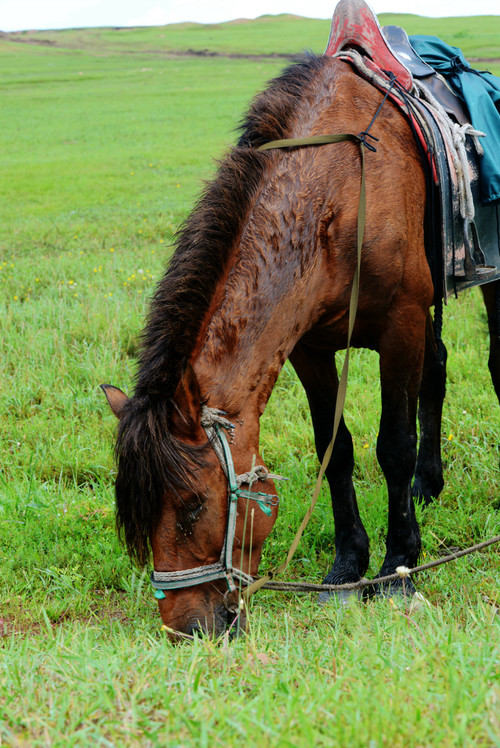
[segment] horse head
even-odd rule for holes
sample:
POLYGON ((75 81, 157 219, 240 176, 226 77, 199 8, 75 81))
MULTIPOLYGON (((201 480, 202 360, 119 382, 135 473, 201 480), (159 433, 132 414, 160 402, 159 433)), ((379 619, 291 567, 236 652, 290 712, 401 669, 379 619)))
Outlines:
POLYGON ((241 591, 256 576, 264 542, 271 530, 277 515, 277 499, 274 486, 258 452, 258 426, 250 414, 223 414, 202 404, 198 381, 193 367, 188 363, 169 404, 167 417, 161 425, 158 421, 158 399, 152 398, 147 407, 111 385, 102 385, 111 409, 120 422, 118 444, 119 475, 116 486, 117 520, 131 555, 140 565, 146 564, 151 548, 154 566, 152 580, 163 622, 172 640, 199 632, 219 636, 227 632, 231 637, 246 627, 246 617, 241 591), (142 432, 137 429, 137 414, 146 410, 142 432), (144 489, 150 493, 145 507, 144 489))

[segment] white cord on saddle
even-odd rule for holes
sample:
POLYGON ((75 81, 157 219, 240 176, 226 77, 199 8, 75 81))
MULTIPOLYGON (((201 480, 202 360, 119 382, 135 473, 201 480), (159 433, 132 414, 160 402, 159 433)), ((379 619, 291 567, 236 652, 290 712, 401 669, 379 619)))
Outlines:
POLYGON ((452 120, 444 108, 424 85, 417 80, 414 80, 414 94, 425 102, 432 108, 434 117, 438 120, 441 126, 441 130, 449 149, 457 176, 459 184, 459 190, 460 212, 463 219, 473 219, 475 214, 474 202, 471 190, 468 169, 468 159, 465 145, 467 134, 471 137, 478 154, 483 155, 484 151, 479 140, 480 137, 486 137, 486 134, 473 128, 472 124, 468 123, 460 125, 452 120))

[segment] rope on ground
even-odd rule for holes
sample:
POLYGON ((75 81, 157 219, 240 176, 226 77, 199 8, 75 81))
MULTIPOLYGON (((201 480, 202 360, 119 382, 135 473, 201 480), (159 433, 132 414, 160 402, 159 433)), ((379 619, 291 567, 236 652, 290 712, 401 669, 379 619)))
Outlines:
POLYGON ((398 571, 393 574, 380 577, 370 580, 363 578, 356 582, 338 585, 290 582, 268 581, 261 588, 277 591, 318 592, 330 591, 355 590, 362 589, 369 586, 391 582, 438 566, 452 561, 462 557, 481 550, 500 541, 500 534, 490 539, 452 554, 450 554, 437 560, 426 563, 410 569, 403 567, 398 567, 398 571))

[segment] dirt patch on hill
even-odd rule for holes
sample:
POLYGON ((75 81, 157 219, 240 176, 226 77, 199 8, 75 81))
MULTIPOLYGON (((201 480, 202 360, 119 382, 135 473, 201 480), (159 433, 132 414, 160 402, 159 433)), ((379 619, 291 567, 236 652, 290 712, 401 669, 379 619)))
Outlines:
POLYGON ((3 40, 17 43, 64 49, 79 49, 98 54, 143 55, 150 55, 180 58, 185 57, 239 59, 259 60, 264 59, 291 59, 296 54, 280 53, 257 54, 245 53, 228 53, 206 49, 196 49, 178 50, 155 48, 121 49, 105 43, 100 44, 97 39, 89 41, 76 37, 71 40, 67 39, 59 41, 57 39, 40 36, 38 32, 14 32, 10 33, 0 32, 0 41, 3 40))
POLYGON ((478 58, 472 57, 467 59, 469 62, 475 64, 500 64, 500 58, 478 58))
MULTIPOLYGON (((289 59, 295 55, 284 53, 254 54, 232 53, 224 53, 207 50, 197 50, 189 49, 185 51, 172 51, 165 54, 178 57, 188 56, 195 57, 219 57, 231 59, 277 59, 289 59)), ((155 53, 155 50, 150 50, 150 53, 155 53)))

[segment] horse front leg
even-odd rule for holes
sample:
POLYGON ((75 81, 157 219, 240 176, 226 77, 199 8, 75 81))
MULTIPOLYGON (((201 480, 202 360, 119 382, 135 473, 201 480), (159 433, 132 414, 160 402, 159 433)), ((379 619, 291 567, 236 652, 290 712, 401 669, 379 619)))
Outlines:
MULTIPOLYGON (((335 528, 335 558, 332 568, 323 581, 326 584, 341 584, 359 581, 368 568, 369 558, 369 544, 368 537, 359 514, 352 478, 354 463, 353 448, 351 435, 342 417, 330 461, 325 473, 330 487, 335 528)), ((338 383, 334 352, 319 351, 299 342, 295 348, 290 359, 306 392, 311 413, 318 459, 322 461, 333 432, 333 424, 338 383)), ((333 593, 326 591, 319 596, 319 602, 325 602, 332 597, 338 597, 343 603, 358 593, 351 592, 333 593)))
POLYGON ((429 313, 426 323, 425 349, 424 364, 419 399, 419 406, 418 415, 420 427, 420 437, 417 461, 412 492, 415 499, 424 502, 426 506, 434 499, 438 497, 444 485, 441 455, 441 433, 442 411, 446 388, 446 349, 442 343, 440 352, 435 339, 432 320, 429 313))
MULTIPOLYGON (((377 444, 377 457, 386 479, 388 490, 388 528, 386 542, 386 554, 379 575, 393 574, 399 566, 412 567, 416 565, 421 547, 420 532, 416 519, 411 488, 411 483, 415 468, 417 436, 416 431, 416 411, 424 358, 425 332, 425 318, 418 320, 418 312, 414 309, 407 315, 398 314, 398 321, 384 334, 380 349, 380 361, 382 404, 381 422, 377 444), (400 335, 403 328, 405 336, 400 335)), ((377 593, 388 591, 392 594, 404 590, 411 595, 416 590, 409 578, 403 581, 398 580, 377 593)))

